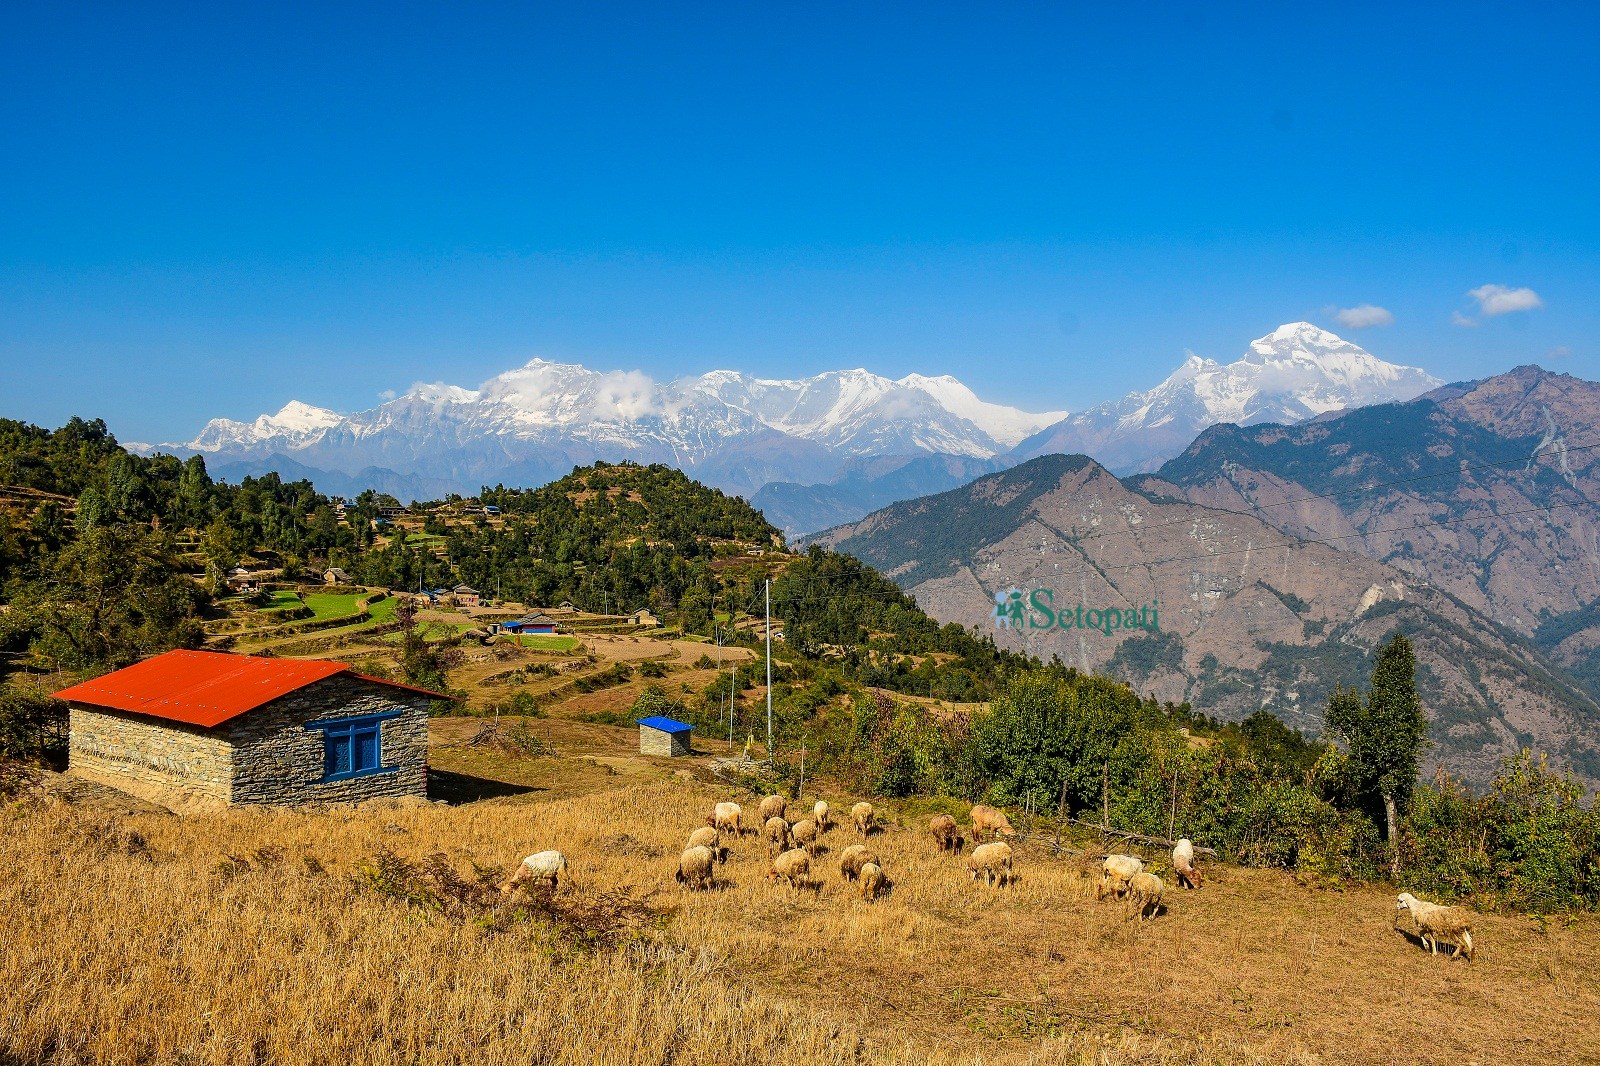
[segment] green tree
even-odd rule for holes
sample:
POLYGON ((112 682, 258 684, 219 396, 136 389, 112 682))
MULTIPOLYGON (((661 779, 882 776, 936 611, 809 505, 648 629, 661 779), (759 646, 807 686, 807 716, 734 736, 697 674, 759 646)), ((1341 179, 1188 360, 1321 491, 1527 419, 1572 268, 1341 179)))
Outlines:
POLYGON ((1331 696, 1325 721, 1330 732, 1347 746, 1354 785, 1359 792, 1381 801, 1391 857, 1391 873, 1399 874, 1399 819, 1415 788, 1422 754, 1427 740, 1427 723, 1415 687, 1415 658, 1411 643, 1398 633, 1380 650, 1366 701, 1353 690, 1339 686, 1331 696))

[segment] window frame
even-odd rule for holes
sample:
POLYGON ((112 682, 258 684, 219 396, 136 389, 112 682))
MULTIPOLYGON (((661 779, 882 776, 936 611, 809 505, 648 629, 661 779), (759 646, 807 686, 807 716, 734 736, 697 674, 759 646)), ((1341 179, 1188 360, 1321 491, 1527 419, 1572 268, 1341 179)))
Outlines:
POLYGON ((323 767, 319 783, 346 781, 398 771, 398 766, 384 764, 383 723, 402 715, 404 711, 396 710, 374 714, 315 721, 306 724, 306 729, 322 733, 323 767), (376 761, 374 766, 357 768, 354 764, 358 747, 357 736, 370 733, 375 737, 376 761), (331 770, 333 745, 341 740, 349 747, 351 770, 336 772, 331 770))

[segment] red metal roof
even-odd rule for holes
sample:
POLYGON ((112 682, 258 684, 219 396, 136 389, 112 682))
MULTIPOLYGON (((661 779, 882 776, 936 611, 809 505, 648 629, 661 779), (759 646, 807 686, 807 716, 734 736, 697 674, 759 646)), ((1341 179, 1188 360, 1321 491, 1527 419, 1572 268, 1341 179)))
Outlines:
POLYGON ((374 683, 448 700, 449 696, 354 673, 347 664, 331 661, 266 658, 206 651, 175 650, 55 693, 56 698, 95 706, 140 713, 209 728, 321 680, 343 673, 374 683))

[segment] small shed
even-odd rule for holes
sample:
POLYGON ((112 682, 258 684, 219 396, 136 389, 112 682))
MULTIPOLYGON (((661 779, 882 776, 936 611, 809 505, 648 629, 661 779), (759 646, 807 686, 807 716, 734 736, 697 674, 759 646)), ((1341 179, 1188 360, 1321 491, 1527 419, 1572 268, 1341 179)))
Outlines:
POLYGON ((691 725, 662 716, 651 716, 637 720, 639 726, 641 754, 670 757, 691 754, 691 725))
POLYGON ((323 581, 329 585, 337 585, 352 584, 351 576, 343 569, 338 567, 330 567, 323 572, 323 581))
POLYGON ((628 616, 631 623, 638 626, 645 627, 655 627, 660 625, 659 621, 648 608, 635 611, 628 616))
POLYGON ((69 760, 71 772, 160 803, 177 796, 214 804, 294 804, 426 795, 428 710, 431 701, 452 697, 356 673, 346 663, 269 658, 179 649, 55 693, 69 704, 69 760))

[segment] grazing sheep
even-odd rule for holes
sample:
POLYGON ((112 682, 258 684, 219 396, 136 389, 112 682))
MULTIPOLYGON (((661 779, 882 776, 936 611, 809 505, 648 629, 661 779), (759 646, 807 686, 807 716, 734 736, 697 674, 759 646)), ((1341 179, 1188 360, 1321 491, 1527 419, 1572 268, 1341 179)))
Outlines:
POLYGON ((855 829, 864 840, 870 833, 874 820, 874 809, 871 804, 863 801, 855 804, 852 809, 852 819, 855 829))
POLYGON ((1002 836, 1011 836, 1016 834, 1005 813, 996 808, 980 804, 973 807, 971 811, 971 820, 974 843, 982 843, 985 831, 989 833, 996 841, 1002 836))
POLYGON ((809 878, 810 858, 802 849, 793 849, 779 854, 772 862, 766 878, 772 883, 782 879, 795 888, 809 887, 810 882, 809 878))
POLYGON ((767 819, 765 823, 764 832, 773 855, 786 851, 793 847, 793 839, 789 823, 780 816, 774 816, 767 819))
POLYGON ((703 845, 690 847, 683 852, 675 875, 678 884, 693 888, 709 888, 713 886, 715 857, 712 848, 703 845))
POLYGON ((758 809, 758 818, 764 824, 774 817, 786 818, 786 811, 787 803, 784 797, 775 794, 768 796, 761 800, 758 809))
POLYGON ((1128 895, 1131 917, 1136 913, 1140 919, 1155 916, 1159 911, 1165 886, 1161 879, 1153 873, 1142 870, 1132 876, 1128 883, 1128 895))
POLYGON ((1012 850, 1009 845, 1003 842, 992 842, 976 847, 967 861, 967 867, 974 880, 982 877, 986 885, 993 885, 997 883, 1002 887, 1016 879, 1012 867, 1012 850))
POLYGON ((860 889, 863 899, 869 902, 874 901, 882 890, 886 883, 886 878, 880 865, 876 863, 867 863, 861 869, 859 877, 860 889))
POLYGON ((856 881, 863 867, 868 864, 881 864, 877 855, 862 844, 856 844, 846 847, 840 854, 840 873, 847 881, 856 881))
POLYGON ((1102 873, 1097 892, 1097 900, 1103 900, 1108 894, 1120 898, 1126 894, 1129 883, 1134 876, 1143 870, 1143 862, 1136 857, 1116 854, 1106 856, 1102 863, 1102 873))
POLYGON ((742 809, 739 804, 731 802, 720 802, 715 805, 712 815, 708 816, 706 820, 706 825, 720 832, 728 832, 737 837, 742 836, 741 820, 742 816, 742 809))
POLYGON ((823 800, 818 800, 813 807, 813 819, 817 825, 819 832, 826 833, 831 826, 829 804, 823 800))
POLYGON ((552 894, 558 889, 559 876, 566 870, 566 861, 560 851, 549 850, 525 857, 510 878, 500 885, 500 891, 504 894, 509 894, 520 884, 531 881, 548 880, 552 894))
POLYGON ((1177 841, 1172 854, 1173 867, 1179 887, 1186 889, 1198 889, 1203 883, 1203 878, 1194 862, 1194 846, 1188 838, 1182 838, 1177 841))
POLYGON ((1473 958, 1474 947, 1471 935, 1471 916, 1464 908, 1429 903, 1419 899, 1408 892, 1402 892, 1397 897, 1397 910, 1409 911, 1423 942, 1435 956, 1440 939, 1453 944, 1452 958, 1464 956, 1470 964, 1473 958))
POLYGON ((725 862, 727 855, 726 849, 721 846, 719 834, 713 827, 701 827, 693 831, 688 840, 686 847, 691 849, 700 846, 708 847, 712 851, 718 862, 725 862))
POLYGON ((950 814, 937 814, 930 820, 930 829, 935 840, 941 851, 952 851, 959 852, 960 845, 959 828, 957 822, 950 814))
POLYGON ((794 824, 791 828, 791 834, 796 846, 804 848, 809 855, 815 856, 818 843, 819 831, 817 823, 811 819, 804 819, 794 824))

